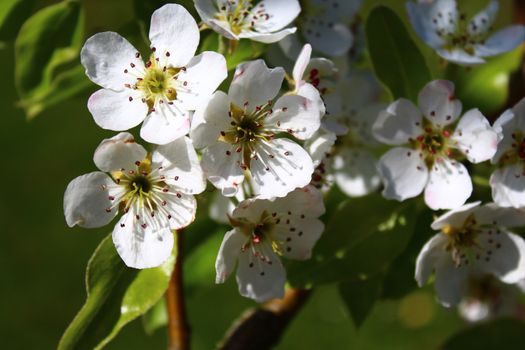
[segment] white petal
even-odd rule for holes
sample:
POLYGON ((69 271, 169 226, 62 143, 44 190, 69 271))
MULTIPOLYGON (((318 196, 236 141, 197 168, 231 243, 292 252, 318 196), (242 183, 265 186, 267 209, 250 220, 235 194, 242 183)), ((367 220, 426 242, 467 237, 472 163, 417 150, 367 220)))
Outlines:
POLYGON ((238 230, 236 229, 232 229, 226 233, 221 244, 215 263, 216 273, 216 283, 224 283, 229 276, 234 271, 238 258, 243 246, 247 242, 247 237, 238 230))
POLYGON ((287 28, 273 33, 262 33, 251 31, 243 31, 240 35, 239 33, 239 38, 245 38, 264 43, 269 44, 277 42, 290 35, 296 33, 296 28, 295 27, 291 28, 287 28))
POLYGON ((94 163, 101 171, 108 172, 117 171, 123 168, 128 170, 136 168, 135 162, 140 161, 146 158, 147 152, 145 148, 135 142, 133 135, 127 132, 123 132, 111 138, 103 140, 99 145, 95 151, 94 158, 94 163))
POLYGON ((196 148, 203 148, 216 142, 221 135, 220 132, 230 128, 230 120, 229 115, 230 103, 227 95, 221 91, 216 91, 208 101, 206 104, 197 109, 193 117, 190 134, 190 135, 196 148))
POLYGON ((437 33, 437 30, 449 32, 448 29, 455 30, 455 28, 450 28, 450 19, 457 19, 457 13, 455 0, 448 0, 446 1, 437 1, 435 5, 431 3, 415 3, 411 1, 407 1, 406 4, 409 19, 417 35, 429 46, 435 49, 442 46, 444 42, 437 33), (447 7, 446 11, 438 10, 438 6, 442 6, 447 7), (437 16, 438 12, 442 13, 441 17, 437 16), (452 16, 449 15, 450 12, 452 16))
POLYGON ((265 199, 273 197, 284 197, 290 192, 297 188, 306 186, 311 181, 311 177, 314 169, 312 160, 308 153, 300 146, 294 142, 284 138, 273 140, 266 145, 258 145, 256 150, 258 159, 252 159, 250 167, 252 178, 252 182, 255 194, 260 198, 265 199))
POLYGON ((202 153, 202 167, 206 176, 211 183, 220 190, 221 190, 223 195, 229 197, 233 196, 238 192, 238 187, 244 180, 244 172, 240 165, 242 161, 241 153, 236 152, 236 146, 221 142, 216 142, 216 143, 204 149, 202 153))
MULTIPOLYGON (((497 150, 491 161, 492 164, 497 164, 506 153, 513 148, 512 146, 515 142, 512 136, 512 134, 516 131, 517 127, 518 121, 521 117, 515 117, 515 112, 511 109, 504 112, 494 123, 493 129, 499 134, 500 139, 497 146, 497 150)), ((525 98, 520 102, 525 108, 525 98)))
POLYGON ((334 156, 334 175, 336 183, 343 192, 352 197, 357 197, 366 195, 374 191, 379 188, 381 181, 377 169, 377 161, 367 150, 356 148, 346 148, 334 156))
POLYGON ((466 292, 467 284, 468 270, 466 266, 456 267, 450 256, 440 259, 436 266, 435 281, 435 286, 438 301, 445 307, 450 307, 458 304, 466 292))
POLYGON ((152 15, 149 36, 152 47, 156 48, 155 55, 158 57, 163 57, 172 67, 181 67, 188 63, 195 53, 198 45, 200 36, 197 24, 193 18, 183 6, 176 4, 166 4, 155 11, 152 15), (169 52, 169 56, 165 54, 169 52))
POLYGON ((300 87, 296 92, 298 95, 306 98, 312 102, 312 104, 309 109, 313 111, 321 117, 325 115, 326 111, 325 102, 321 96, 318 90, 312 85, 308 83, 303 83, 300 87))
POLYGON ((193 195, 184 194, 179 192, 175 189, 171 188, 171 192, 176 192, 176 195, 172 194, 167 194, 162 197, 166 202, 166 206, 164 207, 168 214, 169 226, 171 230, 178 230, 187 226, 193 222, 195 218, 197 203, 193 195))
POLYGON ((161 145, 174 141, 174 140, 187 134, 190 128, 190 121, 189 112, 183 109, 177 101, 173 101, 173 104, 164 103, 160 103, 155 106, 155 110, 148 115, 145 120, 140 131, 140 136, 148 142, 161 145))
POLYGON ((115 193, 110 193, 110 189, 114 184, 111 178, 103 172, 93 172, 78 177, 72 180, 68 185, 64 195, 64 213, 68 226, 71 227, 78 225, 85 228, 91 228, 100 227, 106 225, 116 216, 118 209, 107 210, 112 204, 109 197, 115 193))
POLYGON ((156 148, 152 156, 152 161, 155 167, 162 166, 162 174, 166 176, 164 182, 175 187, 180 191, 187 194, 198 194, 204 191, 206 187, 206 182, 197 153, 193 147, 192 142, 188 137, 182 137, 170 143, 156 148))
POLYGON ((383 103, 373 103, 362 108, 355 113, 344 120, 344 121, 350 128, 352 134, 351 137, 355 138, 356 142, 360 143, 367 146, 378 146, 379 144, 373 133, 373 126, 380 115, 387 107, 387 105, 383 103))
POLYGON ((490 235, 486 229, 485 232, 479 236, 478 242, 483 250, 483 252, 476 264, 482 268, 486 272, 492 273, 505 283, 516 283, 525 278, 525 242, 522 237, 512 233, 492 230, 490 235))
POLYGON ((514 165, 508 165, 494 171, 490 178, 490 184, 492 191, 492 197, 495 203, 503 207, 513 207, 517 208, 525 206, 525 176, 523 166, 522 164, 516 164, 514 165))
POLYGON ((455 63, 459 65, 468 66, 472 66, 482 64, 486 62, 483 58, 476 56, 470 54, 460 48, 455 48, 451 49, 440 49, 435 52, 447 61, 455 63))
POLYGON ((314 247, 324 230, 324 225, 320 220, 308 217, 302 218, 292 214, 288 220, 281 219, 280 223, 275 225, 271 235, 279 244, 280 249, 283 256, 289 259, 298 260, 305 260, 310 259, 314 247))
POLYGON ((521 25, 515 25, 503 29, 495 33, 488 38, 483 45, 477 45, 475 48, 476 53, 480 56, 493 56, 510 51, 514 49, 522 43, 525 39, 525 26, 521 25))
POLYGON ((133 85, 136 81, 136 75, 141 76, 144 72, 145 68, 141 57, 137 57, 138 51, 125 39, 118 34, 113 32, 102 32, 94 35, 87 40, 81 51, 81 62, 86 70, 86 74, 90 80, 103 87, 118 91, 125 89, 125 85, 129 84, 133 85), (127 69, 130 73, 124 73, 127 69))
POLYGON ((252 12, 257 14, 259 10, 264 11, 269 17, 263 21, 256 21, 255 26, 256 30, 262 32, 273 32, 282 29, 292 22, 299 14, 301 10, 298 0, 289 0, 285 1, 279 0, 262 0, 253 8, 252 12))
POLYGON ((467 26, 467 31, 470 35, 474 36, 478 35, 482 35, 489 31, 497 15, 499 8, 499 0, 492 0, 484 9, 473 17, 469 22, 467 26))
POLYGON ((309 42, 315 50, 329 56, 343 56, 353 46, 354 38, 347 26, 341 23, 334 23, 330 20, 326 21, 321 21, 314 17, 308 17, 304 19, 305 23, 303 24, 302 33, 308 43, 309 42))
POLYGON ((283 298, 284 294, 284 287, 286 279, 286 274, 278 256, 269 249, 268 257, 269 261, 262 261, 252 255, 252 251, 248 249, 240 253, 238 261, 237 273, 236 277, 239 288, 239 292, 242 296, 253 299, 258 302, 263 302, 275 298, 283 298))
POLYGON ((451 139, 457 142, 457 146, 466 156, 470 162, 475 163, 483 162, 492 158, 496 152, 499 137, 497 132, 493 129, 488 121, 481 113, 478 109, 472 109, 467 112, 460 120, 451 139))
POLYGON ((461 102, 454 97, 454 85, 452 82, 445 80, 434 80, 426 85, 419 94, 418 99, 419 107, 425 117, 433 124, 440 127, 453 123, 461 114, 462 106, 461 102))
POLYGON ((448 254, 445 250, 445 246, 447 242, 447 238, 444 234, 438 233, 425 243, 425 244, 418 255, 416 262, 415 278, 419 286, 422 287, 427 281, 434 270, 439 258, 446 254, 448 254))
POLYGON ((317 103, 304 97, 296 95, 284 95, 277 100, 273 109, 273 113, 266 118, 264 124, 281 130, 290 133, 297 138, 303 140, 309 138, 319 129, 321 122, 321 116, 317 103))
POLYGON ((475 212, 479 207, 481 203, 480 201, 475 201, 477 202, 468 203, 458 208, 449 211, 439 217, 431 224, 431 228, 435 230, 439 230, 449 225, 458 228, 462 226, 467 218, 475 212))
MULTIPOLYGON (((231 199, 222 195, 219 191, 215 191, 211 197, 211 201, 209 207, 209 217, 215 221, 222 224, 229 224, 228 216, 231 216, 235 206, 231 199)), ((243 192, 238 190, 237 194, 241 194, 243 192)), ((244 199, 242 197, 241 201, 244 199)))
POLYGON ((337 138, 334 133, 325 131, 321 129, 312 136, 312 137, 305 141, 304 147, 310 155, 313 161, 315 168, 326 158, 333 146, 337 138))
POLYGON ((414 139, 423 133, 422 126, 422 118, 421 113, 413 103, 405 99, 399 99, 388 106, 386 110, 379 113, 378 117, 372 128, 373 133, 377 140, 386 144, 393 145, 399 145, 408 143, 410 139, 414 139))
POLYGON ((174 240, 173 234, 169 228, 164 228, 154 231, 149 226, 145 229, 141 227, 137 220, 136 222, 132 212, 124 215, 115 226, 112 234, 113 242, 119 255, 128 267, 140 269, 156 267, 165 262, 170 256, 172 251, 174 240))
POLYGON ((302 49, 297 59, 293 69, 293 78, 297 87, 301 87, 303 80, 303 76, 311 57, 312 48, 310 44, 305 44, 302 49))
POLYGON ((146 103, 142 102, 140 94, 136 90, 127 89, 117 92, 105 89, 100 89, 91 95, 88 101, 88 108, 98 126, 104 129, 119 131, 127 130, 136 126, 142 122, 148 112, 148 107, 146 103))
POLYGON ((259 59, 238 65, 235 74, 229 89, 228 95, 231 101, 241 108, 248 102, 247 110, 254 111, 255 107, 265 104, 269 101, 274 99, 281 87, 285 72, 281 67, 269 69, 263 60, 259 59))
POLYGON ((207 100, 227 76, 226 60, 222 55, 214 52, 206 51, 197 56, 193 57, 187 65, 186 70, 179 73, 178 79, 187 83, 187 91, 180 89, 177 90, 177 98, 185 109, 190 110, 194 110, 207 100))
POLYGON ((484 224, 508 228, 515 227, 525 226, 525 208, 507 208, 501 207, 494 203, 490 203, 480 207, 476 211, 476 219, 478 223, 482 225, 484 224))
POLYGON ((281 198, 277 198, 270 202, 268 209, 275 212, 282 213, 286 213, 295 217, 296 218, 302 218, 303 216, 309 218, 317 218, 325 213, 324 200, 321 192, 311 185, 294 190, 285 197, 281 198))
POLYGON ((203 22, 210 26, 213 30, 229 39, 238 40, 238 37, 232 31, 230 24, 227 22, 219 20, 215 18, 218 14, 218 9, 217 5, 214 1, 206 0, 195 0, 194 3, 196 9, 203 22))
POLYGON ((428 183, 425 189, 425 202, 432 210, 445 209, 454 209, 463 205, 470 196, 472 192, 472 183, 467 170, 461 163, 444 158, 439 158, 434 164, 431 169, 428 183))
POLYGON ((383 197, 390 199, 395 199, 399 201, 414 197, 420 194, 427 183, 428 177, 428 170, 426 164, 417 151, 409 148, 396 147, 384 154, 379 161, 378 170, 383 181, 385 187, 383 191, 383 197))

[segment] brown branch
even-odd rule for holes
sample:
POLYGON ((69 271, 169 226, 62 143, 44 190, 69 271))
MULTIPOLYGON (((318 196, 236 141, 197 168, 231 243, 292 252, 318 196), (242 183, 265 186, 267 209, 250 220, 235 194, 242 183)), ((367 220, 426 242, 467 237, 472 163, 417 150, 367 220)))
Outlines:
POLYGON ((182 234, 183 230, 179 230, 176 234, 177 255, 174 268, 168 288, 166 292, 166 299, 168 319, 168 335, 169 339, 168 346, 168 350, 187 350, 190 348, 189 341, 190 330, 188 325, 184 300, 183 279, 183 239, 182 234))
POLYGON ((267 350, 277 345, 288 325, 294 317, 301 309, 308 299, 311 294, 311 290, 299 289, 288 289, 283 299, 277 299, 270 301, 258 308, 246 311, 232 326, 219 348, 223 350, 267 350))

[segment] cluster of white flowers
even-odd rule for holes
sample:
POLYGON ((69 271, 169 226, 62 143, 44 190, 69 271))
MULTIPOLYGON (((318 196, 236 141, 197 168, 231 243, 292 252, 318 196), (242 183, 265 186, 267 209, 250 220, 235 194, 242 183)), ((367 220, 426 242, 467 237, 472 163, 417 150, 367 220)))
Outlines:
MULTIPOLYGON (((115 32, 98 33, 87 40, 80 55, 88 77, 103 88, 89 97, 88 108, 100 128, 124 132, 141 124, 140 137, 155 146, 149 151, 135 141, 128 131, 102 141, 93 158, 99 171, 77 177, 68 185, 64 199, 64 210, 68 226, 101 227, 121 215, 113 230, 113 242, 126 265, 138 269, 159 266, 170 256, 174 242, 173 231, 184 228, 194 221, 198 202, 194 196, 206 190, 207 179, 217 190, 211 208, 211 216, 234 227, 224 237, 215 265, 217 283, 223 283, 235 269, 240 294, 260 302, 284 295, 286 274, 279 257, 300 260, 308 259, 325 226, 318 218, 325 212, 322 194, 334 183, 349 197, 363 196, 381 189, 385 198, 403 201, 423 193, 425 202, 431 210, 453 209, 433 222, 431 228, 441 231, 424 246, 417 260, 416 279, 422 286, 435 270, 435 285, 439 301, 446 306, 456 305, 473 291, 472 282, 490 278, 510 285, 525 280, 525 240, 506 229, 525 225, 525 99, 491 125, 477 108, 462 114, 462 104, 454 95, 454 83, 444 80, 430 81, 420 92, 417 103, 402 98, 388 105, 382 102, 382 89, 371 73, 348 65, 348 60, 311 57, 313 51, 330 56, 344 56, 354 45, 350 27, 362 1, 309 0, 302 11, 298 1, 261 0, 254 5, 250 0, 195 0, 195 6, 202 20, 201 30, 210 28, 231 41, 246 39, 267 43, 279 42, 287 55, 295 58, 294 70, 288 75, 283 68, 268 68, 262 58, 237 65, 227 92, 216 90, 228 75, 225 57, 216 52, 203 52, 195 56, 201 38, 198 24, 181 5, 167 4, 153 13, 150 28, 151 54, 143 60, 137 49, 115 32), (479 202, 465 204, 474 189, 465 161, 474 164, 490 160, 497 168, 489 179, 494 203, 481 206, 479 202), (287 27, 295 20, 300 30, 297 36, 295 27, 287 27), (379 156, 385 146, 395 146, 379 156), (283 89, 285 77, 289 88, 283 89)), ((437 0, 407 3, 409 15, 417 34, 443 57, 451 61, 469 64, 484 62, 482 58, 510 50, 524 40, 525 29, 517 25, 486 38, 499 4, 493 0, 484 11, 466 23, 454 0, 437 0)))

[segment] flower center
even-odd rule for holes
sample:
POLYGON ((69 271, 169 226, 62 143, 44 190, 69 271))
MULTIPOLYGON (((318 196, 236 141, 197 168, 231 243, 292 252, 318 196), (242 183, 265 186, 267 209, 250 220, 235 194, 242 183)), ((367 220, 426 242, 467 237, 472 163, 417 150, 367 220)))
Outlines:
POLYGON ((445 129, 436 129, 429 126, 424 129, 424 133, 420 135, 414 140, 412 142, 415 148, 421 150, 426 163, 429 168, 433 165, 436 158, 444 156, 449 157, 452 151, 449 145, 449 139, 451 132, 445 129))
POLYGON ((253 30, 257 22, 266 21, 270 17, 266 12, 262 4, 257 11, 253 12, 253 7, 252 0, 223 0, 221 5, 219 7, 219 13, 214 17, 217 19, 228 23, 232 32, 236 35, 238 35, 244 30, 253 30))
POLYGON ((521 131, 517 131, 511 135, 513 141, 510 148, 501 158, 499 163, 503 166, 508 165, 512 165, 520 163, 525 163, 525 137, 521 131))
POLYGON ((159 66, 159 59, 152 55, 150 59, 146 64, 146 71, 142 78, 137 78, 137 82, 134 88, 142 91, 144 100, 148 105, 150 112, 154 110, 154 107, 157 102, 162 101, 168 102, 177 99, 177 78, 179 73, 182 69, 164 66, 165 67, 159 66))

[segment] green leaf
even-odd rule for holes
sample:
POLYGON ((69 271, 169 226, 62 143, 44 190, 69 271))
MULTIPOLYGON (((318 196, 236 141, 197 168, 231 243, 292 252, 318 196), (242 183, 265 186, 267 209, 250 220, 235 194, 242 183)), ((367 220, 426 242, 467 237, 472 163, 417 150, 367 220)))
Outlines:
POLYGON ((85 78, 81 80, 81 71, 79 59, 79 53, 83 41, 84 13, 81 3, 77 0, 68 0, 42 9, 28 19, 21 28, 15 43, 15 84, 21 99, 20 105, 25 109, 29 118, 33 117, 46 108, 60 102, 85 89, 89 86, 85 78))
POLYGON ((446 78, 455 82, 456 90, 455 94, 462 102, 465 110, 473 108, 479 108, 483 113, 490 114, 500 111, 505 105, 508 100, 511 75, 514 72, 521 66, 523 51, 523 47, 522 46, 510 52, 491 59, 487 63, 474 67, 467 68, 451 64, 447 66, 446 78))
POLYGON ((343 203, 327 223, 327 227, 314 251, 313 258, 305 262, 293 262, 288 264, 289 280, 294 286, 304 286, 336 282, 362 280, 384 271, 393 260, 404 251, 414 231, 415 221, 413 217, 417 214, 415 201, 407 201, 401 204, 397 202, 387 201, 378 194, 374 194, 363 198, 356 198, 343 203))
POLYGON ((370 57, 377 77, 390 91, 393 99, 406 98, 416 102, 419 90, 432 79, 424 58, 418 48, 411 38, 404 25, 394 11, 384 6, 378 6, 372 10, 366 22, 366 35, 370 57))
POLYGON ((378 275, 368 279, 356 281, 343 282, 339 284, 339 292, 345 304, 353 319, 356 328, 359 328, 366 319, 375 304, 381 293, 382 285, 382 275, 378 275))
POLYGON ((466 349, 487 350, 501 349, 510 350, 519 350, 523 349, 525 342, 525 323, 521 321, 509 319, 502 319, 491 322, 480 324, 462 331, 456 334, 449 339, 442 348, 445 350, 462 350, 466 349))
POLYGON ((101 349, 114 338, 123 327, 136 318, 142 315, 157 303, 167 289, 173 268, 176 254, 175 248, 170 259, 157 268, 138 270, 127 268, 121 260, 116 251, 109 234, 98 246, 90 260, 86 272, 86 278, 87 300, 62 337, 58 346, 58 350, 75 349, 101 349))
POLYGON ((157 330, 167 325, 168 321, 168 317, 166 307, 166 302, 165 298, 161 298, 155 305, 142 316, 142 323, 146 334, 151 335, 157 330))
POLYGON ((35 0, 2 0, 0 3, 0 41, 8 41, 13 40, 16 36, 25 19, 29 17, 31 13, 35 0))

